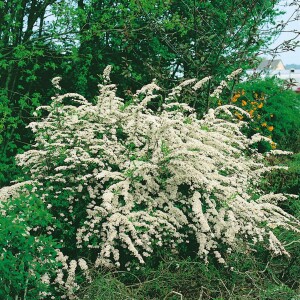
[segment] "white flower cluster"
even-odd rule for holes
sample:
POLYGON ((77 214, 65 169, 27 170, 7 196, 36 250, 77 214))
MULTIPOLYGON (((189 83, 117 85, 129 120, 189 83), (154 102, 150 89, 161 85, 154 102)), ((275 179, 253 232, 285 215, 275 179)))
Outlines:
POLYGON ((272 150, 267 154, 268 156, 273 155, 291 155, 294 153, 290 151, 276 150, 272 150))
POLYGON ((189 86, 193 84, 192 89, 195 91, 199 90, 205 83, 211 79, 211 76, 208 76, 198 81, 194 78, 185 80, 182 82, 177 86, 173 88, 166 98, 165 101, 168 102, 176 101, 177 98, 181 96, 184 87, 189 86))
POLYGON ((14 184, 10 186, 4 187, 1 189, 0 190, 0 206, 2 201, 6 201, 6 199, 18 197, 20 194, 21 193, 26 193, 26 185, 30 185, 34 183, 31 181, 24 181, 26 182, 22 182, 14 184))
MULTIPOLYGON (((210 95, 210 97, 216 97, 218 100, 220 97, 220 95, 225 87, 228 87, 228 85, 227 81, 223 80, 220 83, 210 95)), ((234 71, 226 77, 228 81, 230 81, 232 80, 243 71, 241 68, 234 71)))
MULTIPOLYGON (((221 263, 225 263, 224 254, 220 249, 241 251, 246 243, 248 249, 257 242, 265 243, 276 254, 287 254, 284 248, 272 232, 273 228, 280 226, 298 232, 299 222, 276 205, 275 201, 286 199, 284 195, 274 195, 264 196, 259 187, 262 173, 267 171, 262 155, 249 155, 249 146, 253 141, 245 136, 240 129, 241 124, 220 118, 224 112, 230 113, 231 106, 210 110, 202 120, 198 120, 193 112, 188 116, 180 111, 164 109, 156 113, 147 108, 147 102, 137 97, 153 97, 158 87, 153 83, 137 93, 133 104, 125 105, 116 95, 116 85, 99 85, 100 93, 95 106, 83 100, 75 105, 63 105, 63 97, 47 108, 50 114, 42 121, 29 125, 35 132, 35 148, 17 156, 19 164, 29 169, 33 180, 39 183, 38 188, 52 212, 56 211, 56 200, 63 193, 69 193, 64 205, 69 209, 55 216, 70 226, 78 226, 75 238, 77 250, 93 254, 95 266, 130 266, 131 259, 124 261, 125 257, 132 257, 142 264, 159 247, 165 247, 174 252, 182 242, 188 244, 192 238, 198 241, 198 255, 207 261, 211 254, 221 263), (261 194, 259 201, 255 201, 251 192, 254 188, 256 195, 261 194), (84 219, 77 220, 76 210, 84 219)), ((69 265, 61 255, 61 260, 68 270, 68 277, 63 281, 64 271, 58 272, 56 282, 61 284, 70 292, 77 288, 73 278, 78 264, 84 273, 88 269, 82 260, 71 259, 69 265)))
POLYGON ((236 75, 239 75, 243 70, 244 69, 240 68, 236 70, 231 73, 232 74, 227 75, 227 80, 229 80, 229 81, 234 79, 234 78, 238 76, 236 75))
POLYGON ((201 88, 205 83, 211 79, 211 76, 207 76, 209 77, 206 77, 197 82, 193 87, 194 90, 197 90, 201 88))
MULTIPOLYGON (((68 261, 69 257, 64 255, 60 250, 57 250, 57 254, 56 261, 60 263, 61 267, 56 270, 56 277, 53 283, 58 285, 60 290, 63 290, 64 294, 61 298, 75 299, 79 299, 75 296, 75 292, 79 290, 79 286, 76 282, 76 271, 81 271, 89 282, 91 282, 91 278, 87 263, 83 258, 79 258, 78 261, 71 259, 68 265, 68 261)), ((46 274, 44 277, 48 275, 46 274)), ((49 278, 48 281, 49 283, 49 278)))
POLYGON ((263 136, 259 133, 255 133, 257 134, 254 134, 251 138, 250 144, 254 144, 261 141, 265 141, 270 143, 273 141, 270 138, 263 136))
POLYGON ((193 79, 189 79, 184 81, 177 86, 172 89, 165 100, 168 102, 173 101, 181 95, 183 88, 192 84, 196 81, 198 80, 194 78, 193 79))
POLYGON ((62 79, 61 77, 54 77, 51 81, 51 82, 54 87, 55 88, 59 90, 61 90, 61 88, 59 84, 62 79))
POLYGON ((112 67, 113 66, 109 65, 104 69, 103 74, 103 80, 105 84, 109 83, 110 81, 110 75, 112 68, 112 67))
POLYGON ((210 95, 210 97, 214 97, 219 98, 221 93, 222 93, 223 89, 228 86, 227 82, 224 80, 222 80, 219 86, 216 88, 215 89, 210 95))

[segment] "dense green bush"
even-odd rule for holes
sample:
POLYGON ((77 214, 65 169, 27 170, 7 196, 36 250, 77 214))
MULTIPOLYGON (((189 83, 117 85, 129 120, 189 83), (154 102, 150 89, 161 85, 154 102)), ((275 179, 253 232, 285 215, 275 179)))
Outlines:
MULTIPOLYGON (((18 299, 37 299, 48 294, 53 289, 50 289, 50 282, 55 274, 55 270, 58 266, 56 259, 56 249, 58 249, 58 245, 53 239, 50 234, 53 222, 53 218, 41 200, 32 193, 29 194, 25 193, 13 198, 0 199, 0 247, 1 251, 0 260, 0 298, 9 300, 18 299)), ((2 189, 2 195, 6 192, 2 189)))
POLYGON ((0 187, 7 185, 12 181, 21 176, 20 169, 16 166, 15 159, 16 154, 21 153, 29 149, 33 138, 32 133, 27 127, 29 123, 35 119, 34 113, 37 107, 48 103, 52 90, 50 77, 62 72, 62 60, 53 57, 60 55, 55 46, 53 51, 49 45, 27 43, 26 46, 20 45, 10 50, 7 56, 3 53, 3 49, 0 49, 0 187))
MULTIPOLYGON (((249 122, 250 130, 250 134, 257 132, 259 132, 266 136, 270 136, 277 144, 277 148, 296 152, 300 152, 300 120, 299 116, 300 112, 300 95, 289 89, 285 89, 284 81, 278 79, 274 77, 270 78, 261 79, 250 80, 240 84, 236 87, 236 91, 231 98, 231 103, 240 107, 248 111, 251 117, 251 122, 249 122)), ((243 118, 240 114, 239 118, 243 118)))

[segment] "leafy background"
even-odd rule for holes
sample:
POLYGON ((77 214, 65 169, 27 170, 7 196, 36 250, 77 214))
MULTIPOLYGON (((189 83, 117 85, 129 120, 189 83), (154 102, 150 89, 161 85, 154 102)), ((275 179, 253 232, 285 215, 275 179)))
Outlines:
MULTIPOLYGON (((51 86, 51 77, 62 76, 62 92, 75 91, 91 99, 95 97, 102 70, 109 64, 113 66, 112 81, 118 83, 120 95, 130 102, 135 91, 155 78, 163 88, 162 97, 183 78, 213 76, 202 91, 196 92, 187 88, 180 101, 188 103, 196 109, 198 116, 203 116, 210 107, 216 107, 221 104, 234 104, 253 113, 246 132, 249 136, 258 132, 271 137, 275 141, 274 148, 294 151, 295 155, 285 158, 270 157, 268 163, 286 165, 291 168, 287 171, 276 171, 268 175, 261 186, 268 191, 299 194, 300 162, 300 120, 299 116, 300 96, 287 89, 277 78, 257 79, 241 83, 237 80, 232 82, 219 99, 209 98, 210 93, 226 75, 239 68, 247 69, 257 65, 259 61, 259 55, 281 28, 276 28, 272 31, 260 31, 265 24, 275 24, 275 17, 281 13, 274 8, 277 1, 265 0, 237 1, 233 0, 209 1, 169 1, 144 0, 130 1, 64 0, 9 0, 0 3, 0 187, 10 185, 13 180, 26 179, 30 177, 15 165, 15 155, 30 149, 33 142, 33 136, 27 125, 43 117, 44 112, 35 112, 37 106, 51 104, 51 98, 57 91, 51 86)), ((299 237, 294 233, 283 231, 278 233, 291 254, 291 258, 271 257, 267 251, 257 248, 256 254, 233 255, 228 258, 234 269, 221 268, 217 263, 206 266, 194 257, 169 257, 169 253, 161 253, 160 262, 149 262, 145 267, 132 271, 120 271, 94 270, 92 283, 82 282, 83 289, 79 297, 89 299, 180 299, 181 295, 186 299, 299 299, 299 237)), ((46 233, 53 220, 47 209, 40 200, 30 194, 0 206, 7 213, 0 216, 0 237, 1 253, 0 268, 1 298, 6 299, 38 299, 40 291, 47 292, 47 285, 42 284, 40 278, 44 272, 57 267, 57 262, 53 259, 60 245, 46 233), (28 236, 25 228, 39 226, 36 236, 28 236)), ((290 201, 279 204, 288 212, 299 218, 299 201, 290 201)), ((270 145, 262 144, 256 145, 262 153, 271 149, 270 145)), ((156 102, 152 104, 157 110, 162 103, 156 102)))

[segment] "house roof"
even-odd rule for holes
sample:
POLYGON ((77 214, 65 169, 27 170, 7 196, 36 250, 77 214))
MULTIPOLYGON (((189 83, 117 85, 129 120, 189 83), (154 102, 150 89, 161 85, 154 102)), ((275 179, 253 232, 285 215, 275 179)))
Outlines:
MULTIPOLYGON (((295 83, 296 85, 291 88, 294 90, 299 87, 300 89, 300 69, 296 69, 292 71, 290 70, 270 70, 270 72, 264 72, 268 74, 260 74, 261 78, 264 78, 270 76, 275 76, 279 78, 284 80, 288 80, 292 79, 295 83)), ((252 70, 246 70, 247 74, 251 76, 252 74, 256 72, 256 70, 252 70)))
POLYGON ((273 60, 264 60, 259 64, 260 65, 256 68, 261 70, 265 69, 268 69, 275 70, 281 62, 282 66, 283 64, 283 63, 281 59, 277 59, 273 60))

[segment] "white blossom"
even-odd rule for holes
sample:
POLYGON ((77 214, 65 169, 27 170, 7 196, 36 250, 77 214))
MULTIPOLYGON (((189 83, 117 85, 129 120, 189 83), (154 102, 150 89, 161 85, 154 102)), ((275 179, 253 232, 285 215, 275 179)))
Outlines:
POLYGON ((227 82, 223 80, 222 80, 219 86, 216 88, 215 89, 210 95, 210 97, 214 97, 219 98, 221 93, 222 93, 223 89, 228 86, 227 82))
POLYGON ((112 67, 113 66, 109 65, 104 69, 103 74, 103 79, 105 84, 106 84, 110 82, 110 75, 112 68, 112 67))
MULTIPOLYGON (((159 88, 155 82, 142 88, 135 94, 133 103, 125 106, 122 99, 116 97, 116 85, 99 85, 100 93, 94 106, 83 97, 72 93, 67 96, 75 100, 73 104, 64 105, 65 95, 57 96, 48 108, 49 114, 43 119, 30 125, 35 132, 35 147, 16 157, 20 165, 28 169, 37 192, 41 193, 44 202, 62 223, 79 224, 74 241, 78 250, 88 253, 93 252, 95 260, 90 263, 96 267, 132 267, 122 260, 123 254, 141 264, 151 257, 156 246, 176 251, 179 245, 193 238, 197 241, 197 253, 206 262, 213 256, 221 263, 225 263, 224 252, 240 251, 241 241, 250 249, 254 243, 262 243, 276 254, 288 254, 273 232, 274 227, 283 227, 289 230, 299 231, 299 222, 276 205, 278 201, 284 201, 288 195, 264 194, 259 187, 263 174, 279 166, 266 167, 264 157, 248 146, 262 139, 271 143, 270 139, 258 135, 248 138, 241 132, 241 123, 223 118, 224 112, 230 116, 232 105, 212 109, 200 120, 196 118, 193 109, 172 100, 181 93, 183 85, 194 84, 194 89, 200 88, 206 79, 195 83, 195 79, 183 83, 168 96, 168 101, 159 112, 154 112, 145 105, 159 88), (56 212, 56 201, 57 197, 67 209, 63 212, 56 212), (84 211, 84 219, 71 223, 77 217, 73 211, 84 211), (57 184, 64 187, 58 190, 53 187, 57 184), (62 198, 64 192, 70 195, 62 198)), ((77 289, 76 272, 83 272, 88 279, 89 272, 85 258, 68 257, 61 251, 57 251, 57 261, 63 265, 57 272, 55 283, 63 287, 69 296, 77 289)), ((15 192, 19 189, 18 185, 0 190, 0 203, 10 197, 15 197, 15 192)), ((212 95, 216 97, 227 84, 224 80, 212 95)))
POLYGON ((54 87, 55 88, 59 90, 61 90, 61 88, 59 84, 62 79, 61 77, 54 77, 51 81, 51 82, 54 87))
POLYGON ((201 88, 205 83, 211 79, 211 76, 207 76, 209 77, 206 77, 197 82, 193 87, 194 90, 197 90, 201 88))
POLYGON ((232 80, 244 70, 241 68, 240 68, 236 70, 231 73, 232 74, 227 75, 227 80, 232 80))

